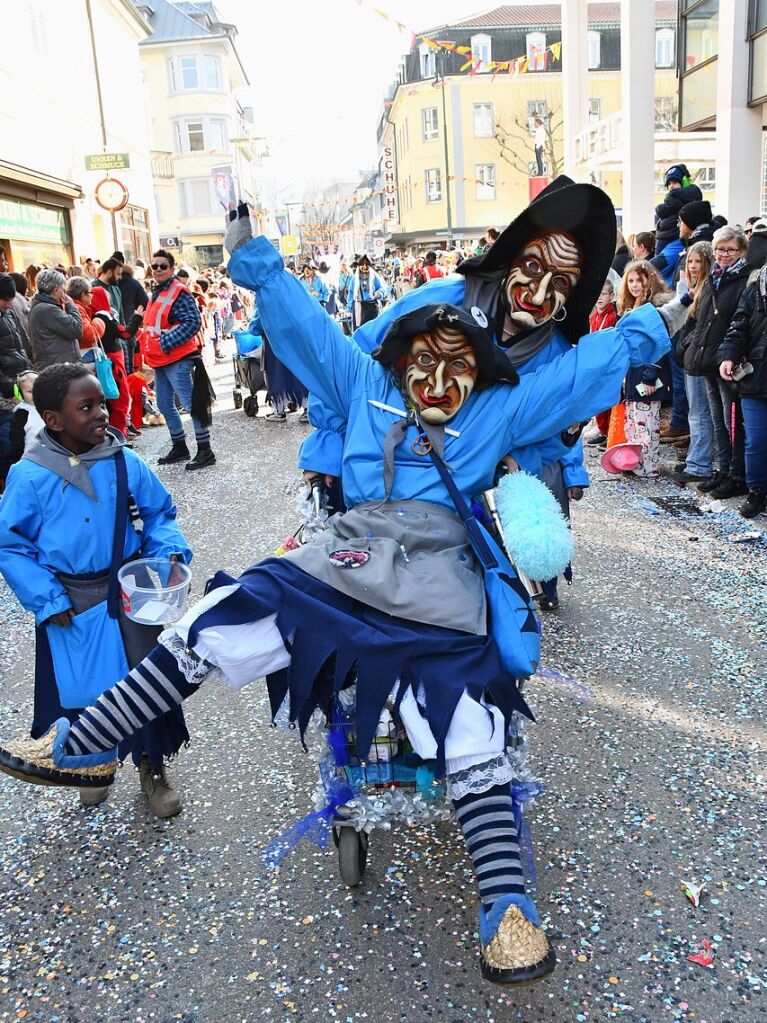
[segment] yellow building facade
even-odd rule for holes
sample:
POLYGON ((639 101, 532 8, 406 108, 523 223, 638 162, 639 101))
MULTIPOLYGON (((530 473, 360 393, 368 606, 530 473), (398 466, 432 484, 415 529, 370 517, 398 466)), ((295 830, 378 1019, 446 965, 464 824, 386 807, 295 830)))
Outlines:
MULTIPOLYGON (((399 85, 389 112, 395 142, 399 222, 391 235, 401 243, 435 242, 447 236, 447 190, 449 186, 452 227, 458 241, 477 238, 490 226, 501 227, 530 200, 530 178, 535 172, 533 113, 547 113, 547 131, 544 159, 549 178, 563 169, 562 73, 530 74, 518 76, 462 75, 446 76, 444 86, 435 87, 433 80, 399 85), (447 172, 445 154, 445 125, 447 132, 447 172)), ((593 122, 603 121, 621 112, 620 71, 596 71, 589 73, 589 99, 593 122)), ((660 119, 673 116, 678 85, 673 71, 656 71, 656 113, 660 119)), ((622 175, 619 168, 600 171, 592 177, 620 209, 622 198, 622 175)), ((703 173, 701 183, 705 198, 713 199, 707 165, 690 168, 703 173)), ((657 202, 663 197, 662 169, 658 167, 657 202)), ((652 229, 652 216, 649 210, 647 229, 652 229)))

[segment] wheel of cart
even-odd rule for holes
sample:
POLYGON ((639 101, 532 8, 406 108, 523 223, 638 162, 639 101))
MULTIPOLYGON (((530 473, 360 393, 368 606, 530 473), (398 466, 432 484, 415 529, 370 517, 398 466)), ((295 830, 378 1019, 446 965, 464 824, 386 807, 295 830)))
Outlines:
POLYGON ((338 850, 339 873, 343 883, 350 887, 358 886, 364 877, 367 861, 369 842, 369 836, 363 831, 358 832, 350 822, 339 818, 334 822, 332 831, 334 843, 338 850))
MULTIPOLYGON (((405 793, 419 793, 424 807, 427 800, 437 811, 432 819, 445 819, 444 786, 434 781, 433 762, 424 761, 414 753, 404 728, 396 724, 389 707, 384 708, 373 743, 363 760, 357 751, 353 698, 347 698, 347 709, 336 708, 333 724, 329 727, 328 744, 335 759, 335 777, 347 783, 355 795, 356 804, 370 796, 379 804, 384 803, 392 809, 392 820, 406 815, 403 797, 405 793)), ((343 883, 350 887, 358 886, 364 878, 367 864, 370 838, 368 832, 360 826, 353 807, 341 806, 336 810, 332 823, 332 837, 338 852, 339 873, 343 883)))

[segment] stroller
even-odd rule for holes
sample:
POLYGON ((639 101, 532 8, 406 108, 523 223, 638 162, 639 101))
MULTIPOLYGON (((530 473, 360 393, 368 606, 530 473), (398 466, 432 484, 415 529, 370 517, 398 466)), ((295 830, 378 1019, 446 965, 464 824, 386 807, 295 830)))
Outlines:
POLYGON ((245 330, 233 332, 237 350, 233 357, 233 370, 235 385, 233 392, 233 402, 236 409, 243 408, 247 417, 255 417, 259 409, 257 391, 265 389, 266 385, 263 368, 263 337, 245 330), (251 392, 243 398, 243 388, 251 392))

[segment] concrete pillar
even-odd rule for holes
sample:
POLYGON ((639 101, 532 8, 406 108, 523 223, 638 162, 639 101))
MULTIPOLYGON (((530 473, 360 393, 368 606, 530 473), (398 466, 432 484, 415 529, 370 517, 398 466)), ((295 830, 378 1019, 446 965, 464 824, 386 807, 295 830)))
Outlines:
MULTIPOLYGON (((564 173, 576 180, 578 176, 575 157, 575 137, 588 127, 588 54, 587 38, 588 27, 587 4, 581 0, 563 0, 561 7, 562 27, 562 55, 563 75, 562 90, 564 145, 564 173)), ((584 164, 580 169, 580 178, 584 178, 586 168, 584 164)))
POLYGON ((762 112, 760 107, 748 108, 749 63, 746 50, 749 0, 727 0, 719 4, 719 35, 717 69, 716 170, 716 210, 727 217, 731 223, 742 223, 748 217, 760 211, 761 182, 762 112))
POLYGON ((653 229, 654 190, 654 119, 655 15, 654 0, 625 0, 621 5, 621 73, 623 152, 623 233, 627 234, 653 229))

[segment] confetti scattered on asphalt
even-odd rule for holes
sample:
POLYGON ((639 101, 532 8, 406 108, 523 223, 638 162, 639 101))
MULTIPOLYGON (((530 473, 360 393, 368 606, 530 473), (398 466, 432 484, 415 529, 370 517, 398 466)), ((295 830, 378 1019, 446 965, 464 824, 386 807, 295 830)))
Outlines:
MULTIPOLYGON (((481 982, 476 957, 477 901, 468 860, 454 823, 373 832, 366 878, 356 890, 340 885, 335 851, 303 846, 275 873, 262 868, 259 853, 272 836, 311 808, 315 766, 292 736, 269 728, 266 694, 254 685, 238 696, 222 687, 204 689, 187 705, 193 744, 170 767, 186 798, 182 816, 164 823, 151 817, 132 768, 124 768, 103 807, 81 809, 75 793, 0 781, 0 1020, 57 1023, 185 1023, 324 1020, 411 1023, 623 1021, 639 1022, 756 1023, 767 1018, 767 851, 767 732, 764 723, 767 635, 766 519, 746 523, 727 506, 712 513, 693 492, 682 493, 667 481, 610 480, 589 457, 594 486, 573 512, 577 546, 574 587, 561 587, 561 611, 544 619, 544 663, 549 672, 529 682, 539 721, 529 733, 531 764, 547 789, 529 813, 538 867, 539 906, 560 961, 553 978, 514 994, 481 982), (648 501, 693 498, 705 515, 675 515, 648 501), (682 879, 706 891, 696 908, 679 888, 682 879), (688 959, 701 953, 715 958, 707 969, 688 959)), ((293 416, 279 426, 232 411, 228 366, 215 370, 219 394, 214 443, 219 465, 192 476, 173 466, 158 470, 177 500, 181 522, 196 552, 193 593, 217 567, 235 572, 272 551, 294 527, 295 453, 306 431, 293 416)), ((3 585, 0 589, 0 717, 3 735, 23 733, 31 720, 32 626, 3 585)), ((166 446, 165 430, 146 430, 136 447, 153 462, 166 446)))

